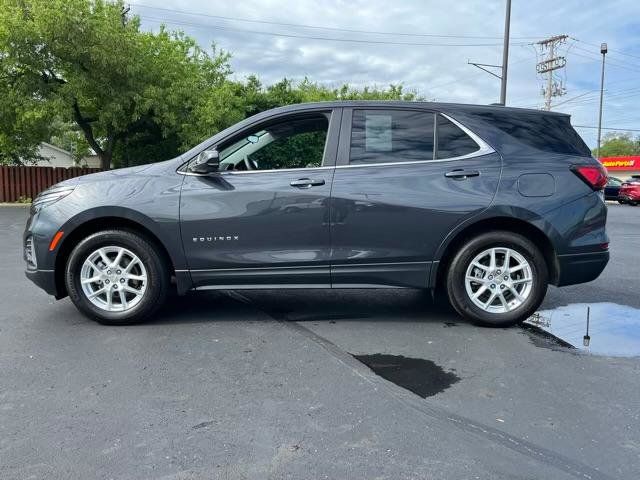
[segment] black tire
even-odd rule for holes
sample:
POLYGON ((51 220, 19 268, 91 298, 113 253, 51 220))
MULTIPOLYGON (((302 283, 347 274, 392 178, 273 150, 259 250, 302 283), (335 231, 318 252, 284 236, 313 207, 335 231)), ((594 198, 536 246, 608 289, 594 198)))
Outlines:
POLYGON ((65 283, 70 298, 77 308, 85 315, 103 324, 112 325, 124 325, 137 323, 150 319, 160 306, 164 303, 170 283, 168 268, 155 245, 142 235, 126 230, 119 230, 115 229, 98 232, 90 235, 78 243, 69 256, 65 271, 65 283), (147 282, 146 289, 140 301, 133 307, 128 310, 117 312, 102 309, 92 303, 85 294, 82 288, 80 274, 82 266, 86 259, 99 248, 106 246, 113 246, 124 247, 133 253, 139 258, 147 272, 147 282))
POLYGON ((622 200, 617 200, 619 204, 623 204, 626 203, 622 200))
POLYGON ((548 284, 548 270, 544 257, 536 245, 521 235, 507 231, 486 232, 469 240, 456 252, 449 266, 446 278, 446 288, 450 303, 459 314, 475 323, 483 326, 498 327, 508 327, 519 323, 525 320, 533 314, 542 302, 546 293, 548 284), (494 247, 508 247, 523 256, 530 266, 533 280, 530 294, 522 304, 510 311, 501 313, 487 312, 473 303, 466 290, 465 279, 467 269, 472 260, 483 251, 494 247))
POLYGON ((629 201, 629 205, 631 206, 635 206, 634 207, 638 205, 638 202, 636 201, 629 201))

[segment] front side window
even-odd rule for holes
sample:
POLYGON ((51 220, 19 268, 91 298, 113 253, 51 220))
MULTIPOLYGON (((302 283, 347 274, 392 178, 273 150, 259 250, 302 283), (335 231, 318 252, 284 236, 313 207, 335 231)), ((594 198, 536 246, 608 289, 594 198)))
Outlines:
POLYGON ((306 114, 257 127, 244 133, 240 139, 228 145, 222 145, 219 152, 221 171, 236 170, 244 171, 249 170, 264 170, 310 168, 320 167, 323 160, 329 120, 327 114, 306 114))
POLYGON ((429 160, 433 159, 434 135, 434 117, 433 113, 408 110, 354 110, 353 115, 351 141, 350 164, 373 164, 429 160))

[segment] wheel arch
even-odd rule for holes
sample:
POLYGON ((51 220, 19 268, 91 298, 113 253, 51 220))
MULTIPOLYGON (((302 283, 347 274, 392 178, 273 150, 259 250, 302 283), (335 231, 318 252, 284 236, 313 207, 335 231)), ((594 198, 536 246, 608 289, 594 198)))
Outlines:
MULTIPOLYGON (((480 219, 470 224, 465 225, 453 232, 444 240, 439 248, 435 258, 435 268, 431 269, 430 284, 434 289, 442 286, 449 264, 455 254, 468 239, 483 233, 498 230, 508 231, 523 235, 533 242, 540 250, 544 257, 549 274, 549 281, 552 285, 557 283, 559 275, 559 266, 557 261, 556 250, 549 234, 542 228, 529 221, 509 216, 493 216, 480 219)), ((548 233, 550 228, 545 225, 548 233)))
POLYGON ((162 236, 153 226, 153 221, 136 212, 129 209, 118 211, 98 209, 100 211, 87 211, 71 219, 60 228, 64 235, 57 249, 54 268, 55 276, 56 298, 64 298, 67 294, 64 278, 64 272, 70 253, 80 240, 96 232, 113 229, 121 229, 133 232, 143 236, 155 246, 168 267, 171 277, 176 279, 179 292, 187 291, 191 283, 182 275, 176 275, 176 271, 181 261, 182 249, 181 245, 177 256, 175 251, 170 251, 162 240, 162 236))

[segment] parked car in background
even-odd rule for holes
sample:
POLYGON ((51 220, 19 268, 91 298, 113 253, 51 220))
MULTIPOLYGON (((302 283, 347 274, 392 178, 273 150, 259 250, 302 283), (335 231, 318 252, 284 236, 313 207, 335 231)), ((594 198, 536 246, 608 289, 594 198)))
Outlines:
POLYGON ((618 200, 618 196, 620 188, 623 182, 623 181, 615 177, 609 176, 607 179, 607 183, 604 190, 605 200, 611 200, 613 201, 618 200))
POLYGON ((630 179, 622 183, 619 191, 618 200, 619 202, 635 206, 640 203, 640 175, 633 175, 630 179))
POLYGON ((189 290, 279 288, 408 288, 442 290, 460 315, 485 326, 507 326, 525 320, 540 306, 549 284, 560 286, 591 281, 600 275, 609 260, 608 239, 605 229, 607 209, 601 192, 607 181, 605 171, 570 124, 568 114, 502 107, 412 102, 331 102, 287 106, 258 114, 215 135, 178 158, 160 163, 110 171, 67 180, 37 196, 23 236, 27 277, 58 299, 69 295, 79 311, 105 324, 122 324, 147 320, 162 304, 172 283, 180 295, 189 290))

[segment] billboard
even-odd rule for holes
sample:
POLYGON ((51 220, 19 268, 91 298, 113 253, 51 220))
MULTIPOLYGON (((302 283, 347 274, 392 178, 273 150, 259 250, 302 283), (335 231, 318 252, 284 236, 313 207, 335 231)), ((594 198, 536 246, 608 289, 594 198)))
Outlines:
POLYGON ((640 171, 640 156, 616 156, 614 157, 603 157, 599 159, 603 166, 609 171, 623 170, 625 171, 632 170, 636 170, 640 171))

